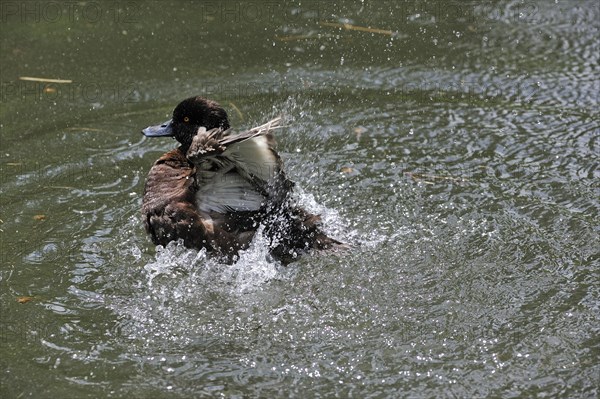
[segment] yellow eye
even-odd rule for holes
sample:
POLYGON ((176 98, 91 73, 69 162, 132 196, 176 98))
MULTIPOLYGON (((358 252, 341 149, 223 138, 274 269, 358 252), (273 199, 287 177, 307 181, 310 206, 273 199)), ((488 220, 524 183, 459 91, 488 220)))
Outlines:
POLYGON ((189 122, 190 118, 186 116, 185 118, 184 116, 184 122, 187 122, 185 123, 189 122))

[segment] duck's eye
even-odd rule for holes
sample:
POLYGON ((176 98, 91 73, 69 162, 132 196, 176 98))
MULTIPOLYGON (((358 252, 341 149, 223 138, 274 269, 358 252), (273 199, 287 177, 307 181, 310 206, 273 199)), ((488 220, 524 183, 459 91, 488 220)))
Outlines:
POLYGON ((190 118, 186 116, 183 120, 185 121, 183 122, 187 122, 186 123, 190 121, 190 118))

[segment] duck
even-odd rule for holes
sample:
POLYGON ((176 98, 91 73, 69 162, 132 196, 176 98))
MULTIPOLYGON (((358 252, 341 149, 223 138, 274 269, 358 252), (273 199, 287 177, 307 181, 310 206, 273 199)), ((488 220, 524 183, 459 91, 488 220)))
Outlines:
POLYGON ((274 131, 282 128, 282 117, 277 117, 259 126, 237 133, 231 129, 226 111, 215 101, 199 96, 193 96, 182 101, 174 108, 171 119, 161 124, 147 127, 141 131, 148 138, 172 137, 179 143, 178 147, 165 153, 153 164, 146 179, 142 202, 142 212, 145 228, 154 244, 164 246, 173 241, 180 241, 188 248, 206 251, 231 263, 238 259, 240 250, 247 249, 259 230, 268 239, 269 255, 286 265, 308 252, 349 249, 347 245, 327 235, 323 230, 321 216, 310 213, 296 203, 292 196, 295 183, 288 179, 284 171, 283 162, 276 149, 274 131))

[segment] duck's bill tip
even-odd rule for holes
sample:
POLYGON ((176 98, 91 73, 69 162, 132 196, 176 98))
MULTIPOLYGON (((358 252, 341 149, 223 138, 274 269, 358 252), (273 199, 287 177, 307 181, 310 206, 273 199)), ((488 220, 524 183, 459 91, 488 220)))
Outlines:
POLYGON ((148 127, 142 130, 142 134, 147 137, 171 137, 174 135, 172 127, 172 121, 170 120, 162 124, 148 127))

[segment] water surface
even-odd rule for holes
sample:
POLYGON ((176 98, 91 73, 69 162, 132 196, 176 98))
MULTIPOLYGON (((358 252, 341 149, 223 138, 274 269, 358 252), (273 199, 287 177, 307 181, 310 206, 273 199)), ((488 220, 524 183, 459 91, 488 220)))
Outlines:
POLYGON ((0 148, 1 182, 0 360, 2 397, 359 397, 597 397, 600 383, 599 219, 599 5, 591 1, 410 2, 406 1, 272 3, 268 2, 125 2, 121 3, 3 2, 0 30, 1 68, 0 148), (259 236, 232 267, 176 245, 155 249, 144 232, 139 212, 144 181, 152 162, 176 144, 170 139, 145 139, 139 132, 145 126, 165 120, 180 99, 199 93, 217 100, 228 110, 233 127, 246 128, 283 113, 290 125, 276 136, 289 175, 297 184, 297 201, 323 216, 327 232, 356 246, 349 254, 304 257, 286 268, 269 260, 266 241, 259 236), (71 83, 22 81, 22 77, 62 79, 71 83))

